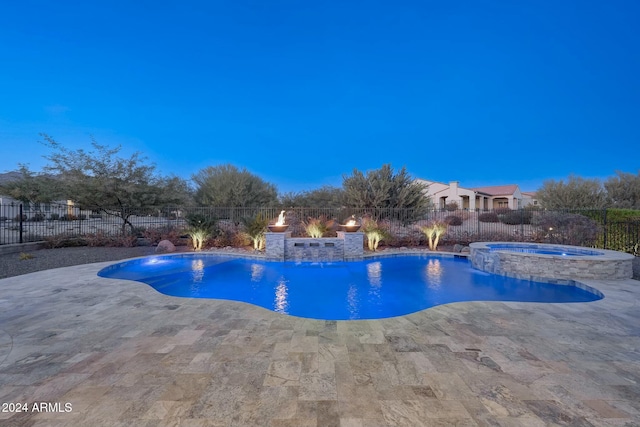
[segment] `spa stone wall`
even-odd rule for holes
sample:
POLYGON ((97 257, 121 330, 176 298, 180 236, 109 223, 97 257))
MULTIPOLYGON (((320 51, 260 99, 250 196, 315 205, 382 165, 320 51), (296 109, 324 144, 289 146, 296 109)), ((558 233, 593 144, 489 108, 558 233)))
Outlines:
POLYGON ((631 278, 633 274, 632 267, 632 259, 625 254, 612 251, 602 251, 606 255, 598 256, 580 256, 566 257, 502 251, 492 251, 481 244, 472 243, 470 258, 473 267, 486 272, 529 280, 536 280, 544 278, 553 279, 580 279, 617 280, 631 278))

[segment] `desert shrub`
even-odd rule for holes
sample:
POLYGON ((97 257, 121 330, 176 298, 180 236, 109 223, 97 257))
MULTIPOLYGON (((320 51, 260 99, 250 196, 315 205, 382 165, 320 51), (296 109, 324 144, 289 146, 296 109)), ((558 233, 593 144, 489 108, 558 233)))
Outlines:
MULTIPOLYGON (((14 217, 14 221, 19 222, 21 219, 20 215, 19 214, 14 217)), ((22 222, 23 221, 27 221, 27 217, 24 213, 22 216, 22 222)))
POLYGON ((463 224, 463 221, 461 217, 454 215, 449 215, 444 218, 444 222, 451 226, 459 226, 463 224))
POLYGON ((540 234, 544 235, 545 240, 553 243, 557 243, 582 246, 588 246, 594 243, 600 231, 600 225, 593 220, 583 215, 558 212, 551 212, 535 218, 532 223, 540 234))
POLYGON ((78 219, 76 215, 72 214, 65 214, 60 217, 61 222, 62 221, 73 221, 78 219))
POLYGON ((134 247, 137 243, 137 237, 132 234, 125 234, 111 235, 101 231, 94 233, 90 233, 83 236, 87 246, 94 247, 134 247))
POLYGON ((511 225, 530 224, 532 217, 532 212, 525 210, 519 210, 517 211, 510 211, 504 214, 498 216, 501 222, 505 224, 511 225))
POLYGON ((8 217, 4 216, 0 216, 0 221, 3 222, 8 220, 8 217))
POLYGON ((487 212, 478 215, 478 221, 482 222, 491 223, 495 223, 499 222, 499 219, 497 214, 492 212, 487 212))
POLYGON ((497 208, 493 210, 494 213, 498 215, 501 215, 506 214, 512 211, 511 208, 505 207, 500 207, 502 208, 497 208))
POLYGON ((239 247, 246 246, 249 242, 246 235, 242 229, 240 224, 237 224, 231 221, 219 221, 214 228, 208 240, 206 241, 205 246, 221 247, 225 247, 229 246, 234 247, 239 247))
POLYGON ((59 220, 60 216, 59 214, 55 213, 51 213, 49 216, 49 220, 59 220))
POLYGON ((149 228, 145 229, 142 233, 142 237, 149 240, 154 245, 158 243, 162 240, 168 240, 175 245, 178 246, 183 244, 182 236, 183 234, 177 227, 170 225, 157 228, 149 228))
POLYGON ((74 235, 55 235, 53 236, 47 236, 43 238, 43 247, 48 249, 68 247, 76 247, 87 246, 87 242, 82 236, 74 235))
POLYGON ((79 220, 86 220, 87 218, 86 214, 80 214, 76 216, 76 219, 79 220))
POLYGON ((96 213, 91 213, 93 214, 89 214, 89 218, 94 219, 102 219, 102 214, 96 213))
POLYGON ((458 210, 459 208, 459 206, 457 202, 456 201, 452 201, 445 204, 445 210, 452 212, 458 210))
POLYGON ((390 234, 384 242, 385 246, 392 247, 415 247, 419 246, 424 239, 424 235, 418 230, 414 229, 411 229, 404 231, 400 234, 390 234))

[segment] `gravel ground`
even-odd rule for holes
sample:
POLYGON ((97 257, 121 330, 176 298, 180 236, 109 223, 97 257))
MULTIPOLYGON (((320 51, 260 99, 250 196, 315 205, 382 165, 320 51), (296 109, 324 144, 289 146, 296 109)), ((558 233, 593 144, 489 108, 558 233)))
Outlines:
MULTIPOLYGON (((25 253, 34 257, 27 259, 21 259, 21 253, 15 253, 0 255, 0 279, 55 268, 91 263, 109 261, 115 261, 128 258, 150 255, 154 253, 156 247, 143 246, 130 248, 114 247, 78 247, 47 249, 41 249, 25 253)), ((177 251, 186 251, 187 247, 179 247, 177 251)))

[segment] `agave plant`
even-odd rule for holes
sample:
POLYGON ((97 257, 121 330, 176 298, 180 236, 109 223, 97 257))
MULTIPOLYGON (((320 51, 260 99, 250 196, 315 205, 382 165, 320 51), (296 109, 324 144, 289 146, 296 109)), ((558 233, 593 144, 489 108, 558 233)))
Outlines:
POLYGON ((376 251, 380 242, 388 237, 387 231, 378 225, 377 221, 370 219, 364 219, 362 223, 362 229, 367 238, 367 246, 370 251, 376 251))
POLYGON ((424 233, 428 240, 429 250, 435 251, 437 247, 440 237, 445 233, 447 229, 447 224, 444 222, 438 221, 434 221, 426 225, 419 227, 420 231, 424 233))
POLYGON ((255 217, 247 218, 243 218, 242 221, 246 229, 245 233, 251 240, 253 244, 254 251, 260 251, 264 250, 266 241, 265 232, 266 232, 269 221, 262 213, 258 213, 255 217))

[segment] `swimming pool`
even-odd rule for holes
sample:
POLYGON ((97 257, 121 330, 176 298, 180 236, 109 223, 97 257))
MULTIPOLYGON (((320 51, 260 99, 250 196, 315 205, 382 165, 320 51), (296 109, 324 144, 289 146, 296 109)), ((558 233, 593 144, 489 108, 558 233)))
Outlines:
POLYGON ((103 278, 126 279, 144 282, 163 294, 179 297, 224 299, 251 303, 279 313, 309 318, 329 320, 377 319, 409 314, 443 304, 466 301, 579 302, 588 302, 600 299, 604 296, 595 289, 522 280, 491 274, 473 269, 465 258, 411 255, 352 262, 321 263, 299 262, 276 262, 203 254, 184 254, 168 256, 157 256, 127 261, 104 268, 97 274, 103 278))

